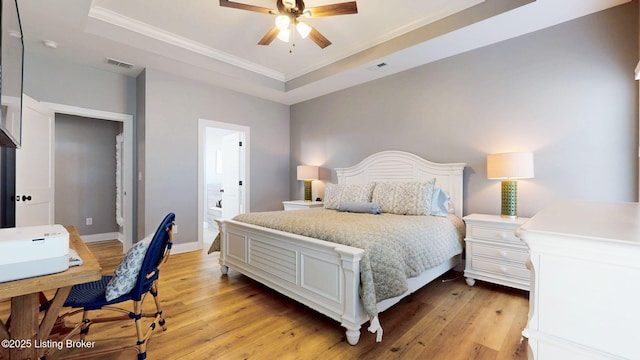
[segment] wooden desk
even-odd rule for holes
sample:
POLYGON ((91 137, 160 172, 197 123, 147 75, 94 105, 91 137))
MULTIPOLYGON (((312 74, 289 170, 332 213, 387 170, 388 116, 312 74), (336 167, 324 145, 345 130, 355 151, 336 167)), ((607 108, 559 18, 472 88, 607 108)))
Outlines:
POLYGON ((24 346, 0 346, 0 353, 4 359, 38 359, 45 349, 39 349, 34 346, 37 342, 47 340, 59 312, 73 285, 101 279, 101 266, 87 247, 73 226, 64 226, 69 233, 70 247, 76 250, 83 261, 83 265, 72 267, 65 271, 58 273, 36 277, 0 283, 0 298, 11 298, 11 325, 9 330, 0 319, 0 340, 10 339, 24 346), (49 290, 56 290, 55 295, 42 321, 39 323, 39 293, 49 290))

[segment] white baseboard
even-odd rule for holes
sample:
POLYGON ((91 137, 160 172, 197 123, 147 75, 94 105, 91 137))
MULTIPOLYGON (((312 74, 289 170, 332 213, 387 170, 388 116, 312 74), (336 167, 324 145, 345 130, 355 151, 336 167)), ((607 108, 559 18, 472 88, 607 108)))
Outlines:
MULTIPOLYGON (((116 232, 112 233, 95 234, 87 235, 81 235, 82 240, 86 243, 96 242, 108 240, 117 240, 122 242, 122 234, 116 232)), ((198 246, 198 242, 191 242, 187 243, 181 243, 172 245, 171 253, 174 254, 184 253, 194 251, 201 250, 198 246)))
POLYGON ((122 242, 123 234, 122 234, 118 232, 114 232, 110 233, 93 234, 87 235, 81 235, 82 240, 87 243, 94 242, 110 240, 117 240, 121 242, 122 242))
POLYGON ((174 243, 171 250, 171 254, 176 254, 189 252, 194 251, 201 250, 198 245, 198 242, 191 242, 187 243, 182 243, 176 244, 174 243))

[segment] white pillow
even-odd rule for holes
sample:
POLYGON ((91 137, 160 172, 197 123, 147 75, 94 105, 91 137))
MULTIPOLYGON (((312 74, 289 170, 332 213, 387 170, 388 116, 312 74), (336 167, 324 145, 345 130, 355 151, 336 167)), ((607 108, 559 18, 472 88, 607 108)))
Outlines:
POLYGON ((454 212, 450 199, 450 195, 444 190, 436 186, 433 191, 430 214, 436 216, 441 216, 445 217, 449 214, 454 212))
POLYGON ((325 185, 324 206, 327 209, 333 209, 338 210, 341 202, 353 202, 366 203, 371 202, 372 192, 375 185, 374 183, 360 184, 336 184, 328 183, 325 185))
POLYGON ((133 245, 133 246, 127 253, 116 269, 114 275, 107 285, 105 293, 106 300, 110 301, 130 292, 134 287, 138 278, 139 273, 150 242, 150 238, 146 238, 133 245))
POLYGON ((428 181, 420 182, 405 182, 377 183, 374 189, 371 201, 378 204, 381 212, 391 213, 401 215, 429 215, 431 210, 431 205, 435 180, 435 178, 428 181))

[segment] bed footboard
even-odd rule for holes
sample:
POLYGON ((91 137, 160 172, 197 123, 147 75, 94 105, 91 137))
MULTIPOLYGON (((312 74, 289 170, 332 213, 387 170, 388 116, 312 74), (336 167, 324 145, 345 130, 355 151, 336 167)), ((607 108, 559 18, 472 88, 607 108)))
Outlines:
POLYGON ((359 263, 364 251, 358 248, 333 243, 293 234, 229 220, 220 220, 220 228, 222 233, 220 259, 221 271, 224 273, 231 268, 313 309, 341 323, 346 329, 346 335, 348 343, 354 346, 359 341, 361 325, 369 320, 360 302, 359 293, 360 276, 359 271, 359 263))

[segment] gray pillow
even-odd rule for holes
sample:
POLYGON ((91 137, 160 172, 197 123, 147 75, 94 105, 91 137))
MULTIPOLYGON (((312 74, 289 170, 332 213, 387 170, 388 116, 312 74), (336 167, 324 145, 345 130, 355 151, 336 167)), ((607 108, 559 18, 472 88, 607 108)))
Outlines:
POLYGON ((380 210, 378 205, 374 203, 366 202, 341 202, 338 211, 344 212, 363 213, 380 214, 380 210))

